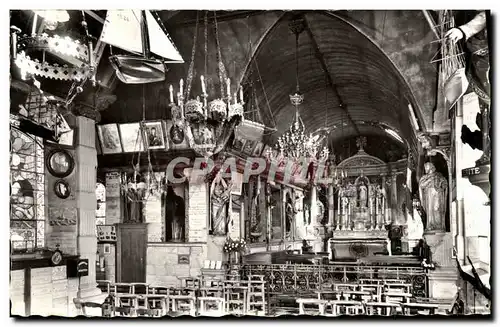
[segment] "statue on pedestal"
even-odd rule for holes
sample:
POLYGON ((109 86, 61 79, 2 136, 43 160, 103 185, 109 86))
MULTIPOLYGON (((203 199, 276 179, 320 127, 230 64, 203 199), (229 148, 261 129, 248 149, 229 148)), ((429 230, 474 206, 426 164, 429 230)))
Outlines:
POLYGON ((366 184, 365 186, 364 182, 360 182, 362 183, 358 186, 358 191, 359 197, 358 206, 364 208, 367 206, 367 193, 368 195, 366 184))
POLYGON ((428 162, 424 164, 425 171, 425 175, 422 176, 419 182, 419 192, 420 200, 427 217, 426 231, 445 231, 445 220, 448 183, 445 177, 441 173, 437 172, 435 167, 432 163, 428 162))
POLYGON ((213 235, 222 236, 226 235, 227 231, 228 217, 229 213, 228 206, 230 199, 231 185, 233 184, 228 183, 224 180, 219 172, 212 183, 211 192, 211 209, 212 229, 213 235))
POLYGON ((184 239, 185 211, 185 206, 184 199, 180 196, 176 194, 171 184, 167 186, 166 194, 164 199, 165 203, 165 210, 167 227, 166 230, 166 235, 167 241, 181 241, 184 239))

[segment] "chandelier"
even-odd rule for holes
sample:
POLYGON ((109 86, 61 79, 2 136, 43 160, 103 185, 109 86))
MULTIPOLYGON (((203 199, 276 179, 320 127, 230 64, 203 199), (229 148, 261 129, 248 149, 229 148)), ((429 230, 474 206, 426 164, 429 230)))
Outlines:
POLYGON ((136 141, 135 143, 136 147, 134 154, 137 153, 137 162, 132 158, 133 173, 129 176, 127 173, 123 173, 121 180, 121 190, 129 202, 143 202, 148 200, 149 196, 156 195, 162 191, 163 184, 159 173, 154 172, 151 160, 151 152, 149 146, 149 142, 143 142, 146 144, 147 168, 145 172, 141 172, 140 165, 141 167, 142 138, 146 134, 144 121, 146 121, 145 112, 145 84, 142 85, 143 115, 143 119, 138 130, 136 141))
POLYGON ((299 112, 299 107, 302 103, 305 97, 300 92, 299 84, 298 55, 298 44, 299 36, 305 27, 304 17, 290 21, 289 28, 295 34, 296 40, 296 51, 295 55, 296 67, 296 92, 289 96, 291 104, 295 107, 296 112, 294 121, 289 128, 283 135, 279 137, 274 149, 269 149, 266 155, 270 161, 277 162, 279 166, 291 161, 298 164, 303 160, 306 160, 307 164, 314 162, 325 162, 329 156, 329 150, 327 146, 322 146, 323 142, 328 134, 327 130, 321 129, 313 133, 306 133, 306 129, 299 112))
MULTIPOLYGON (((170 95, 170 104, 173 124, 185 129, 189 146, 198 154, 207 158, 211 157, 224 149, 234 129, 242 121, 244 109, 243 90, 240 85, 233 95, 231 88, 231 81, 227 74, 222 58, 219 40, 216 15, 214 11, 214 20, 216 52, 216 61, 217 73, 220 94, 207 94, 207 82, 204 75, 200 75, 201 89, 201 94, 195 98, 189 98, 194 77, 194 62, 196 50, 198 27, 198 22, 196 25, 191 60, 186 81, 186 88, 184 89, 183 79, 180 80, 180 90, 177 94, 177 103, 174 102, 174 90, 172 86, 169 87, 170 95), (237 94, 239 89, 239 100, 237 94)), ((206 11, 204 20, 205 24, 205 77, 207 74, 208 52, 208 15, 206 11)))
POLYGON ((57 27, 59 23, 63 23, 69 21, 69 14, 64 10, 43 10, 39 11, 34 11, 34 17, 31 34, 18 35, 21 31, 16 27, 11 27, 11 38, 12 56, 15 64, 20 70, 23 79, 35 76, 59 80, 77 82, 82 87, 89 78, 95 84, 95 74, 96 68, 93 52, 93 46, 83 11, 81 25, 84 33, 84 37, 82 41, 73 39, 67 36, 58 35, 52 32, 51 35, 44 33, 37 33, 37 27, 38 17, 43 18, 42 25, 45 30, 54 31, 57 27))

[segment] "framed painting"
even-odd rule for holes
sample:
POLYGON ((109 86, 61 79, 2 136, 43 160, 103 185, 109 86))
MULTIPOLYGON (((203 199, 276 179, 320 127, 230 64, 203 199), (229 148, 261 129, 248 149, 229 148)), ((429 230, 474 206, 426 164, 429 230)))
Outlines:
POLYGON ((107 124, 105 125, 98 125, 97 128, 101 146, 101 150, 103 154, 107 154, 122 153, 122 146, 120 140, 119 130, 117 124, 107 124))
POLYGON ((119 127, 120 134, 123 147, 123 152, 140 152, 144 151, 144 145, 143 136, 141 132, 140 123, 138 122, 136 123, 132 123, 120 124, 119 127))
POLYGON ((237 137, 235 137, 235 139, 233 143, 233 150, 237 152, 242 152, 243 149, 245 145, 246 141, 245 139, 237 137))
POLYGON ((76 133, 75 129, 70 129, 66 131, 65 131, 60 135, 59 140, 58 142, 54 142, 46 139, 47 143, 63 145, 65 147, 74 147, 74 146, 76 142, 76 133))
POLYGON ((154 121, 144 122, 143 125, 144 139, 146 143, 148 148, 153 150, 158 149, 163 149, 167 150, 168 148, 165 141, 165 135, 162 121, 158 120, 159 121, 154 121))
POLYGON ((254 149, 252 153, 252 156, 256 157, 260 157, 262 153, 264 146, 265 145, 261 142, 258 142, 254 149))
POLYGON ((70 175, 74 168, 75 164, 74 160, 71 154, 67 151, 63 149, 54 149, 48 153, 46 160, 46 164, 48 171, 49 169, 50 174, 56 177, 62 178, 66 177, 70 175))
POLYGON ((257 141, 249 140, 247 140, 243 148, 243 153, 248 155, 252 155, 252 154, 257 143, 257 141))
POLYGON ((177 122, 173 122, 172 120, 165 121, 165 126, 166 134, 168 142, 169 149, 185 149, 189 148, 189 146, 185 132, 184 126, 177 122))

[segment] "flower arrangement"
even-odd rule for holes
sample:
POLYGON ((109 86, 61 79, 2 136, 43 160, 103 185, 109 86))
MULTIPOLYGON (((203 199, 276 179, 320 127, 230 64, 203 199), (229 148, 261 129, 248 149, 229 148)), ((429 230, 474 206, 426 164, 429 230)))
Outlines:
POLYGON ((428 263, 427 260, 428 259, 423 259, 423 262, 422 260, 421 265, 423 268, 432 270, 435 269, 435 266, 433 262, 428 263))
POLYGON ((225 243, 223 247, 224 252, 240 252, 244 251, 247 245, 245 240, 243 239, 236 239, 234 240, 230 238, 228 238, 225 243))

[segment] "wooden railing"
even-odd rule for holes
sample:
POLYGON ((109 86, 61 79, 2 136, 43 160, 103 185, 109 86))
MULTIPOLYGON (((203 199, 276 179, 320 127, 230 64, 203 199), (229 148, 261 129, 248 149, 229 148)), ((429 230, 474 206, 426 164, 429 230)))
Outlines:
POLYGON ((331 289, 333 284, 344 283, 363 283, 387 280, 398 280, 412 285, 411 290, 414 297, 428 297, 428 284, 426 272, 423 268, 417 267, 403 267, 339 265, 311 265, 289 264, 267 264, 265 265, 242 265, 241 271, 244 277, 248 275, 265 275, 264 279, 267 283, 269 293, 280 294, 286 293, 301 294, 310 293, 320 290, 331 289))

